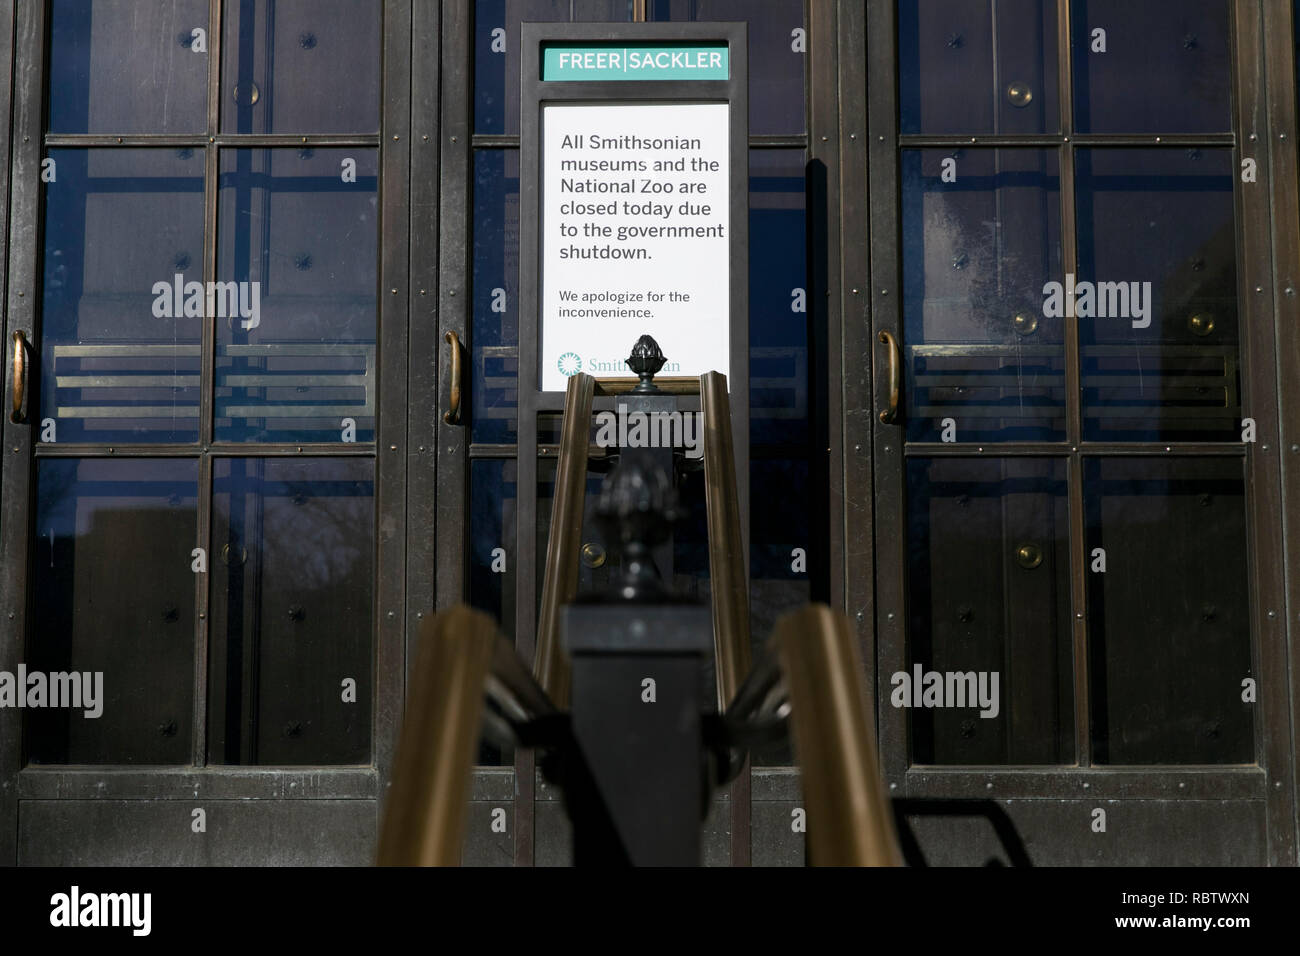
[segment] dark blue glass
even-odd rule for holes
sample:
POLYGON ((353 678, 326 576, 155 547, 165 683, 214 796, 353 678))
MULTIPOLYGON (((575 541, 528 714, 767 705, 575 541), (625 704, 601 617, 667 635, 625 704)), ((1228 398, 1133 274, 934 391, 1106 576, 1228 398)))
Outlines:
POLYGON ((904 150, 902 154, 903 353, 904 381, 902 413, 909 440, 971 442, 1063 439, 1065 432, 1064 320, 1044 315, 1044 283, 1058 276, 1061 264, 1058 160, 1055 151, 966 148, 904 150))
POLYGON ((228 284, 215 296, 216 354, 215 435, 220 442, 373 442, 377 396, 376 343, 378 260, 378 156, 374 148, 302 148, 222 150, 219 197, 218 280, 228 284), (238 314, 231 305, 238 294, 238 314))
POLYGON ((750 150, 749 221, 749 266, 751 443, 756 444, 805 444, 809 435, 810 380, 809 327, 817 314, 809 301, 804 157, 803 150, 750 150))
POLYGON ((1105 572, 1087 575, 1093 761, 1100 764, 1248 764, 1254 761, 1254 702, 1243 701, 1243 681, 1256 675, 1252 661, 1245 483, 1241 458, 1119 458, 1084 460, 1084 500, 1090 563, 1104 549, 1105 572))
POLYGON ((1070 5, 1076 130, 1081 133, 1225 133, 1231 131, 1231 54, 1232 32, 1228 0, 1076 0, 1070 5))
POLYGON ((382 4, 374 0, 228 0, 224 5, 221 113, 221 130, 230 133, 375 133, 379 126, 382 4))
POLYGON ((209 762, 250 765, 368 764, 373 705, 374 460, 351 458, 218 458, 214 463, 211 574, 208 747, 209 762))
POLYGON ((204 243, 204 165, 202 152, 186 147, 159 149, 50 149, 46 167, 53 176, 45 185, 39 428, 34 433, 43 442, 193 442, 198 438, 200 346, 204 324, 201 280, 204 243), (201 293, 186 305, 186 289, 201 293))
POLYGON ((198 462, 184 459, 44 459, 37 463, 31 574, 35 623, 24 658, 29 674, 82 674, 82 706, 26 710, 28 760, 35 764, 190 764, 192 760, 192 702, 196 624, 194 550, 198 543, 198 462), (92 690, 97 679, 100 690, 88 717, 84 690, 92 690))
POLYGON ((471 329, 471 400, 469 412, 472 440, 478 443, 513 443, 517 440, 519 227, 519 152, 512 150, 477 150, 474 155, 472 324, 471 329))
POLYGON ((1086 317, 1082 290, 1078 302, 1084 434, 1088 440, 1240 440, 1241 413, 1233 157, 1231 148, 1174 148, 1159 149, 1081 149, 1076 153, 1079 284, 1091 283, 1095 298, 1086 317))
POLYGON ((1051 133, 1060 130, 1056 3, 1052 0, 898 0, 900 131, 906 134, 1014 134, 1051 133))
POLYGON ((520 127, 519 106, 520 84, 520 22, 628 22, 632 16, 632 0, 474 0, 474 132, 485 134, 518 134, 520 127))
POLYGON ((751 135, 798 135, 806 130, 805 95, 805 74, 809 41, 803 0, 763 0, 762 4, 748 0, 649 0, 646 9, 650 21, 746 22, 748 27, 749 84, 749 131, 751 135))
POLYGON ((1069 519, 1065 460, 1050 458, 985 458, 949 457, 907 459, 907 523, 908 653, 905 672, 886 670, 878 679, 879 693, 895 706, 908 708, 913 763, 978 765, 1071 764, 1075 758, 1069 519), (926 706, 921 693, 930 672, 946 675, 972 675, 976 683, 952 681, 953 696, 941 707, 926 706), (917 688, 915 678, 918 667, 923 678, 917 688))
POLYGON ((210 40, 208 0, 52 0, 50 5, 49 132, 56 133, 175 134, 204 132, 207 128, 207 88, 210 40))

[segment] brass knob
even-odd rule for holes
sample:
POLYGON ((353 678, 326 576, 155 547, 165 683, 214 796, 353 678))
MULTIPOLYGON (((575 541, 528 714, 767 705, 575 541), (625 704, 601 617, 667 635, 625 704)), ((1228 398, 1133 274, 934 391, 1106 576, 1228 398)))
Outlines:
POLYGON ((1006 94, 1009 101, 1015 108, 1023 108, 1029 105, 1033 98, 1033 92, 1030 86, 1026 83, 1019 81, 1014 81, 1007 86, 1006 94))
POLYGON ((1023 310, 1018 312, 1013 316, 1012 321, 1013 330, 1020 336, 1027 336, 1032 334, 1038 329, 1038 320, 1037 315, 1030 311, 1023 310))
POLYGON ((593 542, 585 542, 581 548, 581 559, 584 565, 593 569, 602 567, 606 562, 607 558, 607 554, 604 548, 593 542))
POLYGON ((1031 543, 1021 545, 1017 550, 1016 555, 1017 560, 1021 567, 1028 569, 1033 569, 1041 565, 1043 558, 1042 550, 1037 544, 1031 543))
POLYGON ((1188 318, 1187 324, 1190 331, 1194 334, 1201 337, 1209 335, 1214 329, 1216 324, 1213 315, 1206 313, 1195 313, 1188 318))

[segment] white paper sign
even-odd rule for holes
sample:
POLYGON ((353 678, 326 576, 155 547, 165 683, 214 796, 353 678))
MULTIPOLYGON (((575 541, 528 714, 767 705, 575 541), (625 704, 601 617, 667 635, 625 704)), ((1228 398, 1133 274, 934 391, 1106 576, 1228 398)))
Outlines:
POLYGON ((624 362, 640 334, 652 334, 668 359, 660 375, 696 375, 715 370, 728 375, 730 256, 729 110, 727 104, 556 104, 543 107, 541 384, 544 391, 564 391, 568 376, 580 371, 600 377, 633 375, 624 362))

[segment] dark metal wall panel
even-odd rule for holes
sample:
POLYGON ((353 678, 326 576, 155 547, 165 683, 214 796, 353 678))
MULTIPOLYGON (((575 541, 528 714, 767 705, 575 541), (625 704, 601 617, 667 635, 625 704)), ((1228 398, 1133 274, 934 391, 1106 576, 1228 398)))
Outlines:
MULTIPOLYGON (((1265 809, 1260 801, 1181 800, 1151 801, 1016 799, 999 802, 1018 833, 1032 865, 1039 866, 1259 866, 1267 861, 1265 809), (1093 832, 1096 809, 1105 810, 1105 832, 1093 832)), ((910 817, 912 831, 928 866, 985 866, 991 858, 1008 865, 1011 860, 990 822, 982 817, 910 817)))
MULTIPOLYGON (((1272 249, 1273 281, 1268 303, 1272 305, 1274 338, 1271 352, 1258 356, 1256 363, 1270 390, 1275 390, 1278 410, 1277 426, 1268 433, 1277 437, 1275 461, 1280 465, 1280 486, 1265 500, 1260 500, 1256 513, 1265 524, 1261 537, 1271 542, 1280 537, 1284 561, 1271 563, 1270 574, 1284 573, 1283 590, 1270 636, 1280 643, 1287 670, 1289 735, 1279 734, 1275 746, 1286 751, 1289 766, 1285 781, 1280 772, 1273 774, 1273 790, 1286 790, 1290 796, 1290 862, 1295 863, 1300 811, 1295 798, 1300 789, 1300 761, 1296 761, 1296 736, 1300 729, 1300 664, 1296 659, 1296 642, 1300 633, 1300 404, 1300 246, 1300 162, 1297 158, 1297 124, 1295 35, 1291 3, 1264 3, 1262 30, 1266 70, 1268 150, 1264 150, 1261 138, 1243 145, 1242 155, 1255 158, 1261 167, 1267 167, 1267 176, 1260 175, 1260 200, 1269 203, 1272 216, 1272 249)), ((1270 705, 1283 694, 1280 669, 1267 690, 1270 705)))
MULTIPOLYGON (((43 11, 38 3, 17 4, 13 43, 12 132, 9 173, 11 186, 5 293, 6 317, 4 332, 6 392, 12 387, 9 357, 12 332, 20 329, 33 341, 37 279, 39 200, 40 189, 41 59, 45 44, 43 11)), ((5 573, 0 578, 0 670, 14 671, 23 657, 23 635, 26 629, 29 538, 32 428, 29 422, 13 424, 6 413, 3 418, 3 444, 0 449, 8 465, 3 470, 3 495, 0 499, 0 554, 4 555, 5 573)), ((16 862, 17 800, 16 778, 22 758, 21 720, 0 719, 0 866, 16 862)), ((6 32, 14 21, 11 5, 1 30, 6 32)))
POLYGON ((373 757, 383 788, 388 784, 403 710, 405 679, 405 576, 407 511, 406 488, 409 451, 407 440, 407 387, 409 344, 409 282, 411 79, 411 6, 409 0, 388 0, 384 12, 381 214, 379 415, 377 443, 377 505, 376 626, 377 644, 374 688, 373 757))
POLYGON ((19 865, 55 866, 364 866, 372 863, 377 831, 376 803, 372 800, 268 801, 230 800, 208 802, 179 799, 142 801, 99 800, 95 801, 44 800, 20 802, 17 833, 19 865), (194 833, 194 809, 204 809, 206 832, 194 833))
POLYGON ((411 89, 411 132, 409 278, 407 293, 410 300, 407 433, 406 572, 406 625, 407 661, 412 660, 411 646, 423 618, 435 612, 438 526, 437 454, 440 413, 438 364, 443 349, 438 320, 439 169, 441 118, 441 5, 418 3, 414 6, 410 49, 411 89))
POLYGON ((1273 33, 1272 58, 1265 69, 1264 45, 1269 34, 1262 9, 1277 11, 1290 4, 1237 0, 1234 11, 1237 128, 1241 136, 1236 153, 1238 170, 1241 158, 1257 158, 1260 166, 1258 183, 1245 184, 1235 176, 1239 219, 1239 301, 1244 303, 1242 374, 1245 416, 1256 418, 1258 440, 1247 445, 1246 463, 1250 567, 1251 632, 1255 637, 1256 673, 1260 674, 1256 739, 1257 761, 1267 769, 1268 860, 1273 866, 1296 864, 1294 752, 1286 676, 1288 672, 1287 619, 1282 562, 1282 493, 1280 479, 1278 342, 1274 319, 1282 320, 1283 301, 1290 297, 1293 321, 1296 283, 1300 276, 1286 259, 1271 260, 1271 184, 1289 181, 1293 191, 1296 173, 1293 145, 1289 164, 1284 157, 1275 166, 1262 144, 1276 140, 1281 145, 1294 140, 1295 124, 1277 126, 1266 105, 1266 96, 1294 95, 1294 72, 1279 75, 1278 45, 1293 46, 1293 33, 1273 33))

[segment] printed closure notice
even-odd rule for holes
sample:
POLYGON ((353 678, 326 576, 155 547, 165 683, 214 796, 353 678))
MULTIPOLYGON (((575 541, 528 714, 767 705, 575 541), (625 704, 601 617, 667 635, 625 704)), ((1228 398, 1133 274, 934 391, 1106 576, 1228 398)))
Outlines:
POLYGON ((563 391, 567 377, 580 371, 599 376, 631 376, 624 361, 637 337, 648 333, 656 338, 668 359, 663 375, 697 375, 713 370, 728 373, 730 280, 729 107, 725 103, 639 104, 553 104, 543 108, 541 385, 544 391, 563 391))

